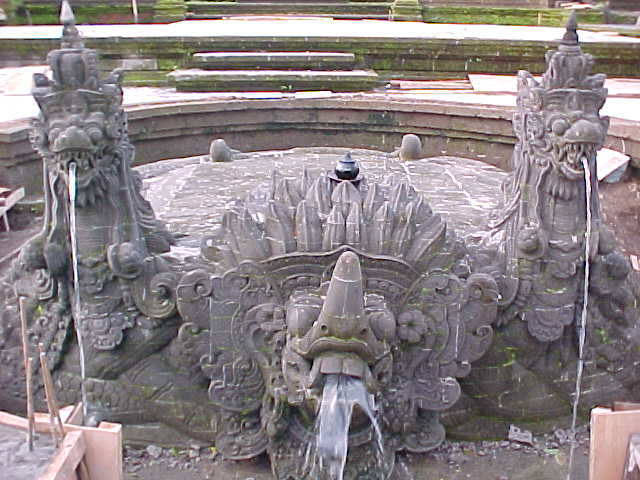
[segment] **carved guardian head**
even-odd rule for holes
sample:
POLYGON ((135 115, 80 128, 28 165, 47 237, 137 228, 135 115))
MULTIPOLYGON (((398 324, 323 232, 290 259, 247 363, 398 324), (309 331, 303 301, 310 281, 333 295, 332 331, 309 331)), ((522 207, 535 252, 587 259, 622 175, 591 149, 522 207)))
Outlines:
POLYGON ((184 319, 211 328, 211 353, 201 361, 203 370, 210 379, 209 396, 229 420, 221 429, 215 445, 229 458, 247 458, 268 451, 276 478, 318 478, 309 472, 301 451, 314 444, 315 430, 328 388, 338 376, 361 385, 373 401, 385 451, 384 466, 377 465, 375 427, 362 409, 355 409, 347 436, 348 450, 344 478, 351 479, 373 469, 385 478, 393 464, 396 450, 427 451, 441 444, 445 434, 437 413, 454 405, 461 392, 456 378, 468 375, 471 362, 479 358, 490 345, 497 306, 497 287, 491 276, 469 273, 466 250, 421 196, 403 178, 393 178, 382 183, 370 182, 362 173, 343 179, 334 172, 304 173, 298 179, 284 178, 274 174, 269 185, 232 206, 225 216, 221 233, 210 240, 220 242, 222 275, 213 277, 203 270, 191 272, 180 281, 178 307, 184 319))
POLYGON ((103 198, 116 182, 120 160, 125 153, 122 148, 123 134, 126 128, 124 115, 121 110, 122 94, 117 73, 104 81, 100 79, 97 64, 97 52, 84 48, 74 24, 74 19, 66 2, 67 14, 64 6, 61 17, 65 23, 61 49, 51 51, 47 59, 53 75, 52 80, 41 74, 35 74, 32 93, 41 110, 39 118, 34 121, 31 139, 33 146, 43 157, 53 176, 66 178, 71 163, 76 164, 78 197, 77 202, 80 207, 94 204, 97 199, 103 198))
POLYGON ((609 122, 607 117, 600 117, 599 112, 605 101, 607 92, 603 86, 605 78, 603 74, 590 75, 594 60, 591 55, 582 53, 577 38, 575 21, 570 21, 565 36, 557 50, 547 52, 547 70, 539 82, 529 72, 520 71, 518 75, 518 111, 514 117, 514 127, 519 142, 516 152, 528 156, 529 160, 523 158, 516 161, 525 162, 535 160, 537 168, 548 169, 546 188, 551 195, 565 199, 572 199, 576 193, 575 182, 580 181, 584 178, 583 160, 588 162, 594 172, 596 153, 603 145, 609 122))

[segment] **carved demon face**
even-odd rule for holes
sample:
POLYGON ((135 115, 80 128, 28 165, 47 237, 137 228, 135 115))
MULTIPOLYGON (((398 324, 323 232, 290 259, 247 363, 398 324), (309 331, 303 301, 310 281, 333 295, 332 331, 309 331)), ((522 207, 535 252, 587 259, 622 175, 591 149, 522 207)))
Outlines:
POLYGON ((377 295, 368 295, 366 305, 362 287, 362 277, 357 254, 346 252, 337 264, 327 291, 299 291, 291 296, 286 306, 287 342, 284 353, 283 371, 289 394, 289 403, 298 405, 306 402, 311 411, 315 410, 325 375, 347 375, 362 380, 370 392, 374 393, 385 375, 383 358, 389 354, 388 341, 395 337, 396 325, 394 314, 386 307, 383 296, 377 295))
POLYGON ((34 135, 37 146, 48 160, 49 168, 57 174, 68 175, 71 164, 75 165, 78 197, 77 201, 79 206, 91 205, 99 198, 104 197, 114 180, 117 170, 114 153, 109 151, 109 145, 113 145, 113 139, 118 137, 121 130, 118 125, 117 114, 109 116, 102 109, 100 94, 93 92, 76 90, 53 94, 54 97, 60 96, 59 102, 52 99, 57 107, 49 110, 44 122, 39 122, 35 126, 39 134, 34 135))
POLYGON ((585 161, 590 165, 594 164, 596 152, 602 146, 608 125, 608 118, 599 118, 600 97, 589 91, 570 89, 561 89, 550 92, 546 98, 546 127, 553 149, 551 160, 553 166, 565 179, 574 181, 584 179, 584 171, 583 162, 585 161))

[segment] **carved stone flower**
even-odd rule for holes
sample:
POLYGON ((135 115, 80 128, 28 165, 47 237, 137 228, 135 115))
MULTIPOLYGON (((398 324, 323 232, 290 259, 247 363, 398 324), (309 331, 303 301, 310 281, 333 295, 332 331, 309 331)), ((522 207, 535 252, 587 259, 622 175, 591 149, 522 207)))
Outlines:
POLYGON ((397 334, 400 339, 409 343, 414 344, 419 342, 427 331, 426 319, 422 312, 415 310, 408 310, 399 315, 397 334))

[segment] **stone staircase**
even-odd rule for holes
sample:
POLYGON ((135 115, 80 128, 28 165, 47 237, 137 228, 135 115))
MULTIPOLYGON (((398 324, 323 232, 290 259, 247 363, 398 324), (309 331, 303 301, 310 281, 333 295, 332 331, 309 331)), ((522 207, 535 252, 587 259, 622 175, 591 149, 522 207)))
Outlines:
POLYGON ((388 0, 367 0, 363 1, 327 0, 253 0, 219 1, 194 0, 186 2, 187 9, 186 18, 191 19, 212 19, 237 16, 304 16, 327 17, 338 19, 388 19, 390 10, 393 2, 388 0))
POLYGON ((354 54, 333 52, 205 52, 193 54, 190 69, 176 70, 168 74, 169 83, 179 91, 204 92, 213 92, 244 91, 248 92, 265 91, 277 91, 281 92, 325 90, 342 92, 370 90, 383 83, 375 71, 356 68, 354 54))

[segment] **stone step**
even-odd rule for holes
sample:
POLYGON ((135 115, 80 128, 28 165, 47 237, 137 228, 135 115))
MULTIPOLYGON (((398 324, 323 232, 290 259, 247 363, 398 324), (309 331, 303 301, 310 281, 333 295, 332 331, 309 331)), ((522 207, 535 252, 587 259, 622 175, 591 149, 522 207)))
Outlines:
POLYGON ((421 0, 421 3, 426 6, 442 6, 451 7, 455 6, 466 7, 486 7, 490 8, 495 7, 532 8, 546 8, 553 7, 556 1, 557 0, 492 0, 488 1, 482 0, 421 0))
POLYGON ((310 15, 318 17, 329 17, 339 19, 358 19, 362 18, 373 19, 388 19, 392 2, 356 2, 347 4, 325 3, 269 2, 262 3, 252 2, 241 3, 235 2, 218 2, 194 1, 187 3, 188 11, 186 17, 192 19, 211 19, 234 16, 286 15, 310 15))
POLYGON ((336 92, 344 92, 369 90, 383 83, 375 72, 368 70, 334 71, 286 70, 240 70, 218 71, 198 69, 175 70, 168 74, 169 84, 173 86, 179 91, 211 92, 218 91, 278 91, 282 92, 328 90, 336 92))
POLYGON ((348 70, 354 68, 355 58, 354 53, 322 52, 203 52, 192 55, 192 63, 194 67, 209 70, 242 70, 256 68, 267 70, 348 70))

